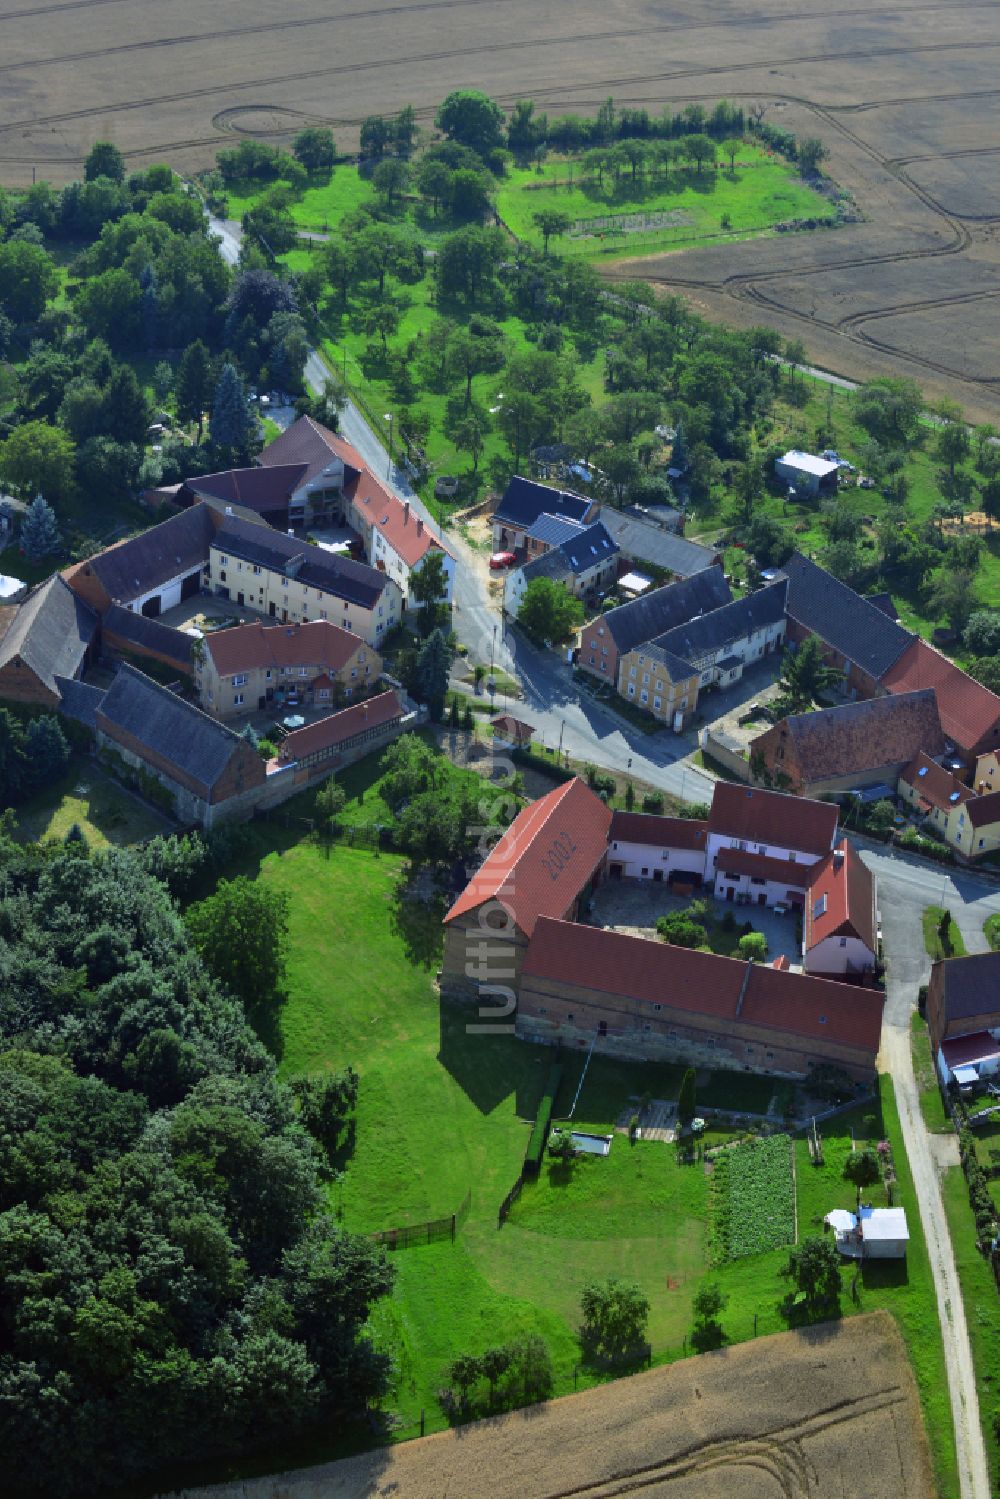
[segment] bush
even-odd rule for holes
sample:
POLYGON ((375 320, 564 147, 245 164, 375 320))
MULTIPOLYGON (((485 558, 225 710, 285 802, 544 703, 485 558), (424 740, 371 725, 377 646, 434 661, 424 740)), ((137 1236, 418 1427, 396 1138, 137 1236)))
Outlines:
POLYGON ((539 1104, 535 1122, 527 1147, 524 1164, 527 1172, 532 1175, 537 1175, 540 1169, 543 1156, 548 1141, 553 1110, 562 1072, 561 1063, 553 1063, 549 1071, 542 1097, 539 1104))
POLYGON ((988 917, 984 924, 984 934, 992 951, 1000 951, 1000 915, 995 914, 988 917))
POLYGON ((764 934, 755 931, 741 936, 738 943, 738 950, 741 958, 750 962, 764 962, 767 955, 767 943, 764 934))
POLYGON ((705 927, 689 919, 685 913, 679 912, 659 917, 656 922, 656 932, 664 941, 676 946, 695 949, 708 945, 708 934, 705 927))
POLYGON ((642 808, 645 813, 660 815, 663 813, 664 805, 664 797, 658 792, 644 794, 642 801, 642 808))

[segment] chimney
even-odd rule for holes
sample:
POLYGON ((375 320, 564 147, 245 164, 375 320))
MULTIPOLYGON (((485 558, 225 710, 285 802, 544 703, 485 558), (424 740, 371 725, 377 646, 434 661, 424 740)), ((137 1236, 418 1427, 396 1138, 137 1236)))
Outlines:
POLYGON ((418 537, 422 535, 424 527, 422 519, 418 518, 417 521, 417 533, 418 537))
POLYGON ((408 523, 410 508, 410 503, 408 500, 403 502, 404 521, 404 525, 408 523))
POLYGON ((230 505, 225 505, 225 513, 227 516, 231 516, 234 514, 233 507, 230 505))

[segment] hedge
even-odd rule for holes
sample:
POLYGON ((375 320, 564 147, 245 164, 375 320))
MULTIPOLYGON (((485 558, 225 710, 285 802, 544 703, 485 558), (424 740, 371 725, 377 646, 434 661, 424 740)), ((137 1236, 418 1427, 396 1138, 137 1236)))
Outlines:
POLYGON ((562 1073, 562 1065, 556 1061, 550 1068, 544 1091, 538 1109, 535 1122, 528 1144, 525 1156, 525 1174, 538 1175, 549 1134, 555 1101, 562 1073))
POLYGON ((567 782, 576 778, 576 772, 568 769, 541 755, 532 753, 519 748, 515 748, 510 751, 510 757, 512 761, 518 764, 529 766, 547 775, 555 781, 561 783, 567 782))

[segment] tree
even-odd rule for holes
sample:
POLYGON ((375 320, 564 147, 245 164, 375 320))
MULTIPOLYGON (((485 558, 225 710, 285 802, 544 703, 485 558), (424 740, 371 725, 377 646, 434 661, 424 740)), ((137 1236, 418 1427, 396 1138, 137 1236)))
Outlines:
POLYGON ((410 178, 410 170, 406 163, 397 158, 391 158, 379 163, 373 171, 371 181, 376 192, 382 200, 387 210, 392 211, 398 198, 404 193, 410 178))
POLYGON ((963 640, 967 649, 976 656, 1000 655, 1000 610, 978 610, 970 616, 963 633, 963 640))
POLYGON ((112 268, 85 281, 79 289, 74 304, 75 317, 91 337, 103 339, 115 352, 135 350, 140 345, 142 328, 142 291, 136 278, 121 268, 112 268))
POLYGON ((416 694, 419 700, 426 704, 432 721, 438 722, 442 721, 451 663, 451 651, 444 633, 440 628, 435 628, 421 646, 417 660, 417 679, 416 694))
POLYGON ((766 960, 767 952, 767 940, 763 933, 755 931, 741 935, 737 945, 740 958, 746 961, 756 963, 762 963, 766 960))
POLYGON ((1000 695, 1000 660, 991 656, 982 658, 974 658, 968 665, 968 674, 975 680, 979 682, 993 692, 1000 695))
POLYGON ((144 445, 150 416, 146 395, 131 366, 121 365, 116 368, 102 394, 101 411, 103 433, 119 442, 144 445))
POLYGON ((807 175, 812 175, 818 172, 820 164, 828 155, 827 149, 817 137, 805 137, 799 140, 797 148, 797 159, 802 172, 807 175))
POLYGON ((480 458, 484 449, 486 436, 489 430, 489 422, 485 414, 478 411, 472 411, 467 415, 463 415, 457 420, 448 424, 446 434, 460 452, 468 453, 472 460, 472 474, 476 475, 480 458))
POLYGON ((445 356, 447 374, 462 378, 465 384, 463 414, 468 412, 472 399, 472 381, 478 374, 498 372, 503 366, 505 355, 505 339, 499 326, 489 318, 475 317, 469 320, 468 327, 456 329, 449 337, 445 356))
POLYGON ((84 167, 84 181, 92 182, 99 178, 106 178, 117 183, 123 183, 125 178, 125 160, 119 148, 109 141, 97 141, 92 147, 85 160, 84 167))
POLYGON ((451 168, 442 160, 431 158, 424 158, 417 173, 417 187, 422 197, 430 201, 435 218, 443 202, 450 201, 452 184, 454 174, 451 168))
POLYGON ((547 645, 559 643, 569 638, 583 622, 584 614, 582 603, 551 578, 533 578, 529 583, 518 611, 518 621, 527 634, 538 643, 547 645))
POLYGON ((43 493, 52 500, 59 501, 67 497, 72 487, 75 468, 75 445, 69 435, 43 421, 32 421, 17 427, 5 442, 0 443, 0 479, 19 495, 43 493))
POLYGON ((918 386, 911 380, 898 377, 880 377, 857 389, 852 398, 856 419, 875 440, 889 447, 908 448, 918 435, 920 418, 924 405, 923 398, 918 386))
POLYGON ((190 908, 184 918, 193 941, 210 972, 233 996, 242 1001, 249 1015, 262 1016, 282 1000, 288 942, 289 896, 259 881, 239 877, 231 881, 221 880, 215 894, 190 908))
POLYGON ((39 493, 29 506, 22 522, 20 533, 20 548, 29 561, 36 563, 44 557, 59 552, 61 545, 55 513, 39 493))
POLYGON ((395 148, 400 154, 407 155, 412 151, 417 131, 416 114, 413 106, 408 104, 401 109, 392 122, 391 128, 392 142, 395 148))
POLYGON ((212 393, 211 359, 207 348, 201 340, 195 340, 184 351, 178 367, 176 381, 176 397, 177 413, 180 421, 197 422, 199 443, 203 430, 204 418, 212 393))
POLYGON ((328 1153, 332 1154, 339 1146, 346 1126, 356 1107, 360 1080, 354 1068, 349 1066, 342 1072, 298 1075, 290 1081, 290 1087, 298 1102, 300 1122, 328 1153))
POLYGON ((473 306, 478 305, 493 288, 497 272, 505 253, 503 235, 498 229, 469 225, 444 238, 439 247, 435 264, 435 272, 439 294, 444 298, 462 300, 473 306))
POLYGON ((602 1282, 591 1281, 585 1285, 581 1294, 582 1323, 579 1334, 585 1357, 588 1362, 614 1365, 636 1361, 645 1350, 645 1334, 650 1306, 648 1299, 636 1284, 610 1277, 602 1282))
POLYGON ((441 548, 435 547, 426 553, 422 564, 411 573, 410 590, 411 602, 420 605, 419 625, 422 636, 428 637, 439 624, 445 611, 444 602, 447 597, 449 581, 447 571, 445 554, 441 548))
POLYGON ((947 467, 950 476, 954 476, 957 466, 968 458, 971 447, 971 439, 967 428, 959 419, 944 422, 937 433, 936 448, 938 457, 947 467))
POLYGON ((935 572, 929 597, 929 604, 936 614, 943 616, 952 630, 959 635, 963 632, 977 606, 978 600, 974 574, 966 569, 946 565, 935 572))
POLYGON ((792 1249, 783 1273, 792 1279, 803 1300, 809 1321, 838 1315, 841 1287, 839 1254, 831 1240, 817 1237, 808 1237, 792 1249))
POLYGON ((305 128, 294 137, 292 148, 295 157, 308 172, 316 172, 333 168, 336 157, 336 149, 332 131, 327 128, 311 126, 305 128))
POLYGON ((815 636, 809 635, 799 643, 794 652, 787 647, 783 655, 780 682, 783 694, 789 705, 786 711, 793 713, 806 712, 826 692, 835 689, 842 681, 842 674, 824 660, 821 641, 815 636))
POLYGON ((41 315, 48 301, 55 296, 59 286, 59 278, 54 262, 41 246, 23 241, 11 240, 0 245, 0 308, 15 325, 35 322, 41 315))
POLYGON ((543 253, 547 255, 550 238, 560 237, 566 234, 571 226, 572 221, 569 215, 555 209, 543 209, 532 214, 533 223, 542 235, 543 241, 543 253))
POLYGON ((707 135, 696 133, 683 138, 682 145, 684 152, 695 164, 697 177, 701 177, 704 166, 708 163, 715 163, 717 155, 717 146, 707 135))
POLYGON ((690 1067, 684 1072, 679 1091, 677 1109, 677 1116, 680 1123, 685 1126, 695 1117, 696 1105, 696 1070, 690 1067))
POLYGON ((833 542, 825 548, 822 554, 822 561, 825 568, 837 578, 850 586, 854 586, 863 580, 866 569, 866 563, 864 555, 856 542, 843 540, 833 542))
POLYGON ((742 145, 742 141, 737 138, 729 138, 721 142, 720 148, 721 152, 729 159, 730 173, 734 172, 735 168, 735 159, 742 145))
POLYGON ((708 1284, 701 1287, 694 1297, 693 1308, 695 1319, 695 1326, 692 1336, 692 1343, 698 1353, 721 1346, 724 1336, 719 1318, 729 1299, 717 1284, 708 1284))
POLYGON ((25 755, 32 780, 37 786, 50 784, 66 771, 70 758, 70 749, 58 720, 51 714, 30 720, 25 730, 25 755))
POLYGON ((843 1175, 860 1189, 877 1183, 882 1179, 877 1153, 872 1150, 853 1150, 846 1160, 843 1175))
POLYGON ((338 818, 346 803, 346 793, 343 786, 333 779, 328 779, 317 794, 315 804, 316 812, 326 831, 334 831, 338 824, 338 818))
POLYGON ((502 143, 505 120, 501 108, 483 92, 472 89, 459 89, 450 93, 439 106, 435 118, 435 125, 451 139, 467 146, 484 157, 502 143))
POLYGON ((360 130, 360 149, 362 157, 373 158, 378 161, 385 153, 391 138, 391 128, 387 120, 378 115, 371 115, 363 121, 360 130))
POLYGON ((236 462, 245 461, 250 457, 256 435, 256 422, 250 411, 242 381, 233 365, 227 362, 223 367, 214 393, 210 423, 211 442, 219 449, 227 453, 236 462))

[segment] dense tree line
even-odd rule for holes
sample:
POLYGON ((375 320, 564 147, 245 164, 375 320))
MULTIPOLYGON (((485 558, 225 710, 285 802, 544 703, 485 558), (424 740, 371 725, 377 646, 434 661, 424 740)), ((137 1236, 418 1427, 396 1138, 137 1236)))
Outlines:
POLYGON ((277 1081, 271 1059, 246 1024, 243 1009, 206 973, 166 890, 130 850, 91 855, 79 840, 39 851, 14 845, 4 832, 0 848, 0 1461, 11 1493, 103 1492, 176 1465, 283 1441, 312 1426, 335 1432, 382 1395, 390 1371, 362 1333, 371 1306, 392 1284, 382 1253, 338 1229, 327 1214, 322 1185, 329 1147, 356 1098, 357 1077, 304 1082, 295 1094, 277 1081))

